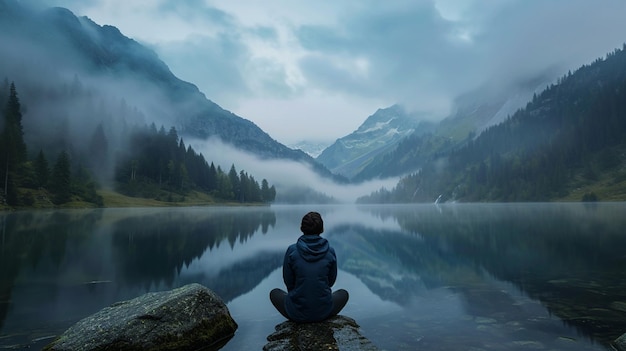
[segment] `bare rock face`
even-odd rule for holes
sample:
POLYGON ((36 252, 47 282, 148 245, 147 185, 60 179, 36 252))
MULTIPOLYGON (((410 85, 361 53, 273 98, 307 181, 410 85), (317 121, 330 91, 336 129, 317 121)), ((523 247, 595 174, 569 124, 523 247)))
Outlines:
POLYGON ((280 324, 275 327, 276 331, 267 337, 268 343, 263 347, 263 351, 307 351, 330 350, 353 351, 378 351, 379 349, 366 338, 360 334, 358 325, 353 319, 343 316, 336 316, 325 321, 316 323, 297 323, 289 321, 280 324))
POLYGON ((45 347, 44 350, 57 351, 90 350, 179 350, 218 349, 231 339, 238 327, 221 298, 208 288, 198 284, 191 284, 169 291, 149 293, 131 300, 116 303, 78 322, 53 342, 45 347))

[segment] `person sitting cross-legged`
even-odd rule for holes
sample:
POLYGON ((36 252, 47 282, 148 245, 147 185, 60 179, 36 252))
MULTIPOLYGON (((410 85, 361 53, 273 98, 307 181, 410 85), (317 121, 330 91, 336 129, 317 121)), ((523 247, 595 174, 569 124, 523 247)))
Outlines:
POLYGON ((270 299, 275 308, 286 318, 292 321, 301 323, 316 322, 322 321, 336 315, 344 308, 349 298, 348 292, 342 288, 332 293, 331 287, 335 284, 337 276, 337 263, 335 251, 326 239, 319 235, 324 232, 322 216, 316 212, 309 212, 302 219, 300 228, 303 234, 298 239, 296 243, 289 246, 285 254, 283 265, 283 279, 288 291, 276 288, 270 292, 270 299))

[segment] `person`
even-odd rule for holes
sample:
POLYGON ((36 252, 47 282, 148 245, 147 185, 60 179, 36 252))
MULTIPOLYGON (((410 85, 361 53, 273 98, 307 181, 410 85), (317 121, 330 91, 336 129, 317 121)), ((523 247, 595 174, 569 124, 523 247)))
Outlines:
POLYGON ((322 321, 338 314, 347 303, 349 296, 348 292, 342 288, 332 293, 331 287, 335 284, 337 276, 337 263, 335 251, 326 239, 319 235, 324 232, 322 216, 316 212, 309 212, 302 218, 300 230, 304 233, 298 238, 296 243, 289 246, 284 256, 283 269, 283 279, 288 292, 278 288, 273 289, 270 293, 270 299, 275 308, 286 318, 294 322, 305 323, 322 321))

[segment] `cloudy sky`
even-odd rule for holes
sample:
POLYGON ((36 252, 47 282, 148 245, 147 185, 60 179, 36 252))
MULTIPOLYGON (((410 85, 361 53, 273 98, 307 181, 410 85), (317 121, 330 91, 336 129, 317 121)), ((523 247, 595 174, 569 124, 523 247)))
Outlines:
POLYGON ((177 76, 195 84, 212 100, 224 108, 253 121, 277 140, 288 145, 304 139, 330 142, 352 132, 377 109, 400 103, 428 118, 443 118, 449 111, 454 97, 488 81, 501 83, 532 76, 547 69, 565 73, 606 54, 626 42, 626 0, 346 0, 337 1, 263 0, 21 0, 27 2, 68 8, 78 15, 85 15, 101 25, 108 24, 118 27, 125 35, 153 48, 177 76))

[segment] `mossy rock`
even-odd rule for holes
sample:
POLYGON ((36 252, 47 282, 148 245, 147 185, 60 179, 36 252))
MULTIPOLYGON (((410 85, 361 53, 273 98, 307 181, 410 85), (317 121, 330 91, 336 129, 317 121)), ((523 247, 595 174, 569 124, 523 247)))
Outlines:
POLYGON ((280 324, 275 327, 276 331, 267 337, 268 343, 263 347, 263 351, 307 351, 330 350, 355 351, 378 351, 379 349, 369 340, 360 334, 358 325, 353 319, 343 316, 336 316, 325 321, 316 323, 297 323, 289 321, 280 324))
POLYGON ((208 288, 198 284, 191 284, 169 291, 149 293, 131 300, 116 303, 78 322, 53 342, 45 347, 44 350, 55 351, 94 350, 117 350, 121 351, 140 350, 160 351, 165 350, 181 350, 218 349, 231 339, 238 327, 221 298, 208 288))

